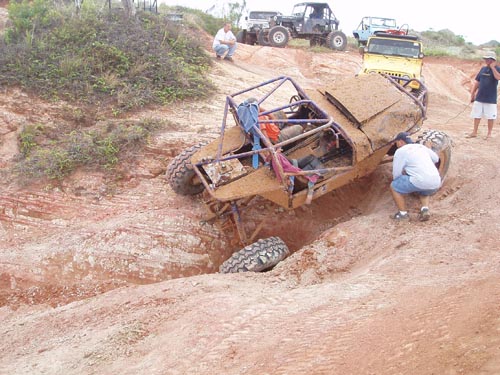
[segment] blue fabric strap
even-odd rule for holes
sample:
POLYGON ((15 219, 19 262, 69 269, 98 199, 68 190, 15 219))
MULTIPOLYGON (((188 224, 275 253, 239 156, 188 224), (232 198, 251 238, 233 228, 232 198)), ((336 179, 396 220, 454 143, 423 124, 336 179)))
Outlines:
MULTIPOLYGON (((258 127, 258 107, 257 103, 253 102, 249 103, 245 101, 238 106, 237 111, 238 116, 245 132, 253 134, 253 151, 261 149, 260 142, 260 137, 256 131, 255 132, 255 127, 258 127)), ((259 156, 257 153, 252 156, 252 165, 254 169, 257 169, 259 165, 259 156)))

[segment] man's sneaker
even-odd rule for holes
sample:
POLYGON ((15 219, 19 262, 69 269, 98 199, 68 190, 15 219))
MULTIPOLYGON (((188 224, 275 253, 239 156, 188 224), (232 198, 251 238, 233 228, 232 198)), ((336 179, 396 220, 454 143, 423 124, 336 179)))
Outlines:
POLYGON ((227 56, 223 58, 225 59, 224 60, 232 62, 234 61, 232 57, 228 56, 227 56))
POLYGON ((409 222, 409 215, 408 213, 402 214, 402 213, 398 211, 397 213, 391 216, 390 216, 393 220, 400 221, 404 221, 408 220, 409 222))
POLYGON ((422 208, 419 215, 419 220, 422 221, 428 221, 430 218, 430 213, 428 208, 426 207, 424 208, 422 208))
POLYGON ((216 54, 216 59, 220 60, 221 58, 222 57, 216 54))

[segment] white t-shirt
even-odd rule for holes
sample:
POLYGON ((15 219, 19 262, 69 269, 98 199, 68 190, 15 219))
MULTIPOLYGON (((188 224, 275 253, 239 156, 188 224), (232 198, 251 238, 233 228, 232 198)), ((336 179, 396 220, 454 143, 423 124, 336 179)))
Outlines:
POLYGON ((236 38, 230 29, 227 33, 224 31, 224 28, 221 28, 217 33, 215 36, 213 43, 213 48, 214 48, 222 43, 220 43, 221 40, 224 41, 236 40, 236 38))
POLYGON ((435 165, 439 160, 439 158, 437 154, 429 148, 421 144, 406 144, 395 151, 393 162, 393 179, 397 178, 403 174, 403 171, 410 176, 410 182, 416 187, 420 189, 427 190, 438 189, 441 185, 441 179, 438 170, 435 165))

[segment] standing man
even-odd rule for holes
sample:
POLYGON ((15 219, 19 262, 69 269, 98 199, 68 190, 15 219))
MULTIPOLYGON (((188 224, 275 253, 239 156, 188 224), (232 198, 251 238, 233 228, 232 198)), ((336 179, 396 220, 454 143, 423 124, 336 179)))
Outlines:
POLYGON ((233 61, 232 57, 235 52, 237 46, 236 39, 234 35, 231 30, 231 23, 226 22, 223 27, 219 30, 215 36, 213 43, 213 50, 215 51, 217 59, 221 59, 223 55, 227 52, 226 57, 225 55, 224 60, 233 61))
POLYGON ((470 100, 473 104, 471 114, 474 126, 473 131, 465 138, 473 138, 477 137, 479 124, 482 117, 487 118, 488 131, 485 140, 490 139, 494 123, 497 117, 497 86, 500 79, 500 67, 496 65, 496 53, 493 51, 488 51, 483 57, 485 64, 476 76, 474 84, 471 90, 471 96, 470 100))
POLYGON ((408 133, 402 132, 396 136, 395 141, 398 148, 394 154, 393 163, 393 180, 390 186, 393 198, 399 210, 392 218, 398 221, 409 220, 409 215, 406 209, 404 194, 418 193, 422 205, 419 216, 420 221, 426 221, 430 219, 429 205, 430 195, 434 194, 441 187, 441 178, 438 170, 435 165, 439 160, 438 155, 428 147, 421 144, 414 144, 408 133))

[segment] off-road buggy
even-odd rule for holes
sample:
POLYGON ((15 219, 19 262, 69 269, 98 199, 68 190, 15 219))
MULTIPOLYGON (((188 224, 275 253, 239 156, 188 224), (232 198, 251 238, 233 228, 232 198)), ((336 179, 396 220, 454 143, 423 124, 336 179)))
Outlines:
MULTIPOLYGON (((401 130, 416 134, 425 119, 426 109, 422 99, 425 94, 425 86, 419 96, 415 96, 404 86, 387 76, 374 74, 349 78, 319 89, 303 90, 292 78, 282 76, 227 96, 219 137, 211 142, 194 145, 186 149, 173 159, 167 169, 166 176, 173 190, 180 195, 202 195, 212 218, 224 223, 226 229, 229 223, 244 248, 236 252, 219 267, 220 272, 262 271, 271 268, 289 254, 289 249, 283 240, 277 237, 263 238, 257 241, 260 225, 249 234, 241 213, 256 200, 266 199, 286 209, 292 210, 371 173, 382 163, 391 161, 396 148, 393 139, 401 130), (259 129, 262 124, 272 122, 282 127, 297 125, 303 126, 303 134, 275 144, 259 129), (315 161, 304 167, 299 164, 304 160, 315 161)), ((441 158, 438 167, 443 179, 449 167, 451 152, 451 142, 447 135, 438 131, 428 130, 418 135, 418 142, 430 141, 441 158)))
POLYGON ((293 9, 291 16, 277 15, 271 23, 269 30, 264 30, 261 34, 261 38, 263 42, 275 47, 285 47, 291 38, 298 38, 310 40, 310 46, 319 45, 326 46, 332 49, 340 51, 345 51, 347 44, 347 38, 345 34, 339 30, 339 20, 337 19, 327 3, 306 2, 296 4, 293 9))

